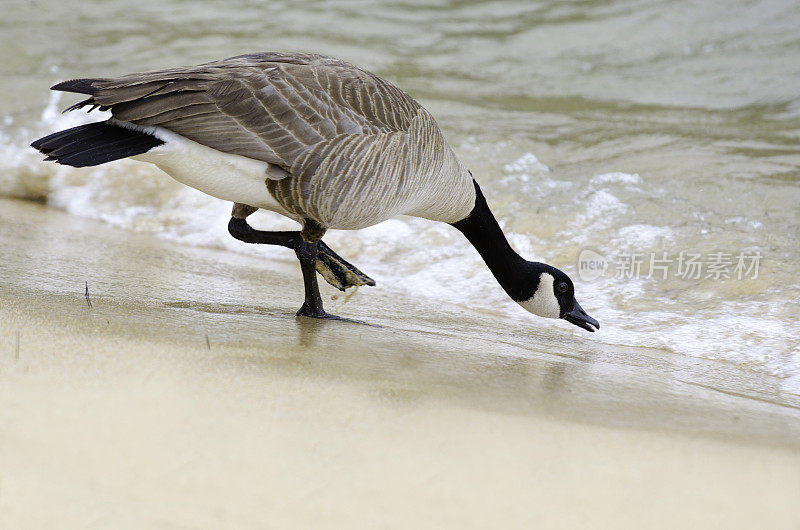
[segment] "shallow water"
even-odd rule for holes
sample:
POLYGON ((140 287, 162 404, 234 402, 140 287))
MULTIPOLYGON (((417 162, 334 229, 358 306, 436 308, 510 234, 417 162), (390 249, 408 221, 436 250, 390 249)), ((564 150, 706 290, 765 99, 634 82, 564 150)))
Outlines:
MULTIPOLYGON (((425 297, 484 314, 487 327, 524 326, 552 330, 554 344, 572 333, 599 344, 655 348, 665 359, 699 357, 779 379, 778 401, 800 404, 799 270, 800 229, 800 11, 794 2, 652 2, 646 1, 562 2, 335 2, 224 2, 199 4, 174 0, 127 2, 10 1, 0 25, 0 194, 46 201, 55 208, 194 245, 211 245, 291 264, 292 255, 233 242, 224 230, 230 205, 182 187, 152 167, 127 160, 83 171, 46 164, 27 144, 40 135, 98 117, 58 113, 76 98, 51 94, 46 87, 65 78, 115 74, 211 60, 241 53, 271 49, 315 51, 341 57, 386 77, 415 96, 434 113, 456 151, 472 170, 514 245, 522 254, 561 267, 574 278, 580 304, 603 324, 596 335, 528 315, 507 299, 474 252, 454 229, 415 219, 398 219, 356 233, 331 233, 325 240, 386 288, 408 298, 425 297), (684 270, 690 257, 701 268, 684 270)), ((271 214, 258 215, 257 226, 290 227, 292 223, 271 214)))

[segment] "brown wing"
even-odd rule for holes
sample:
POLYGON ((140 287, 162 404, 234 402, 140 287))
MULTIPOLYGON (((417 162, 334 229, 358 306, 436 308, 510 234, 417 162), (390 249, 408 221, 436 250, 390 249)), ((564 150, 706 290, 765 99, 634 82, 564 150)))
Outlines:
POLYGON ((199 66, 178 68, 93 81, 96 91, 86 103, 110 107, 114 118, 146 126, 161 126, 197 142, 224 152, 242 155, 288 168, 313 146, 341 135, 406 131, 421 107, 408 95, 382 79, 347 63, 316 55, 266 53, 235 57, 199 66))

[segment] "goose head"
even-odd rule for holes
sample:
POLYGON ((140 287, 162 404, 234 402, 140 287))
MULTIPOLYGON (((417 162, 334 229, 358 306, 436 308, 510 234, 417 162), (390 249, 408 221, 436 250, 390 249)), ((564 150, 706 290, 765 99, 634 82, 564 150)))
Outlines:
POLYGON ((511 296, 518 304, 531 313, 546 318, 560 318, 588 331, 593 332, 600 327, 599 322, 586 313, 575 298, 574 286, 570 278, 562 271, 545 263, 527 262, 519 273, 521 277, 521 288, 511 296))

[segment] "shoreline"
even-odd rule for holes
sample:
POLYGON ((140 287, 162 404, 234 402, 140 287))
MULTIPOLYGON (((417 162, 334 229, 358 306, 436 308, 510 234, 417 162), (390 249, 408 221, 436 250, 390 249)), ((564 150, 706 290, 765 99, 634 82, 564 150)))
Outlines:
POLYGON ((540 330, 480 326, 486 316, 457 308, 434 308, 427 301, 397 299, 388 284, 326 302, 330 311, 376 325, 309 321, 293 317, 303 293, 299 271, 280 263, 213 249, 185 247, 24 202, 0 198, 0 244, 4 250, 0 286, 0 527, 111 525, 118 528, 229 525, 237 526, 398 527, 575 526, 591 521, 615 522, 618 527, 702 525, 793 527, 800 519, 794 501, 800 494, 800 413, 793 403, 768 403, 772 381, 698 359, 681 359, 640 348, 602 347, 580 336, 545 337, 540 330), (531 511, 536 506, 552 506, 545 515, 531 511), (84 282, 88 282, 92 308, 84 298, 84 282), (732 386, 719 391, 723 378, 732 386))

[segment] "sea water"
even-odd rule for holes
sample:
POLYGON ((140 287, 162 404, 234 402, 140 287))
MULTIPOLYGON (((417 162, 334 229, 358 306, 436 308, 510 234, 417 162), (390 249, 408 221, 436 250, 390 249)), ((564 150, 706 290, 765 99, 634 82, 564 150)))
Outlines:
MULTIPOLYGON (((0 195, 44 201, 50 206, 184 244, 214 246, 290 263, 292 254, 235 242, 225 229, 231 205, 179 185, 152 165, 125 160, 93 168, 75 169, 44 162, 27 144, 46 133, 104 118, 103 113, 60 112, 78 97, 47 91, 54 82, 77 77, 106 76, 207 61, 264 49, 313 51, 346 59, 397 83, 433 112, 458 155, 471 169, 512 244, 523 256, 560 267, 574 279, 579 302, 603 327, 595 334, 528 315, 505 296, 474 250, 451 226, 403 217, 357 232, 329 232, 327 243, 397 295, 482 313, 488 326, 538 327, 558 336, 573 334, 600 345, 650 348, 665 358, 703 358, 779 381, 772 398, 796 407, 800 402, 800 133, 800 11, 792 1, 712 2, 589 1, 387 2, 192 2, 169 0, 59 2, 10 0, 0 24, 0 195)), ((260 229, 296 229, 292 222, 269 212, 251 218, 260 229)))

